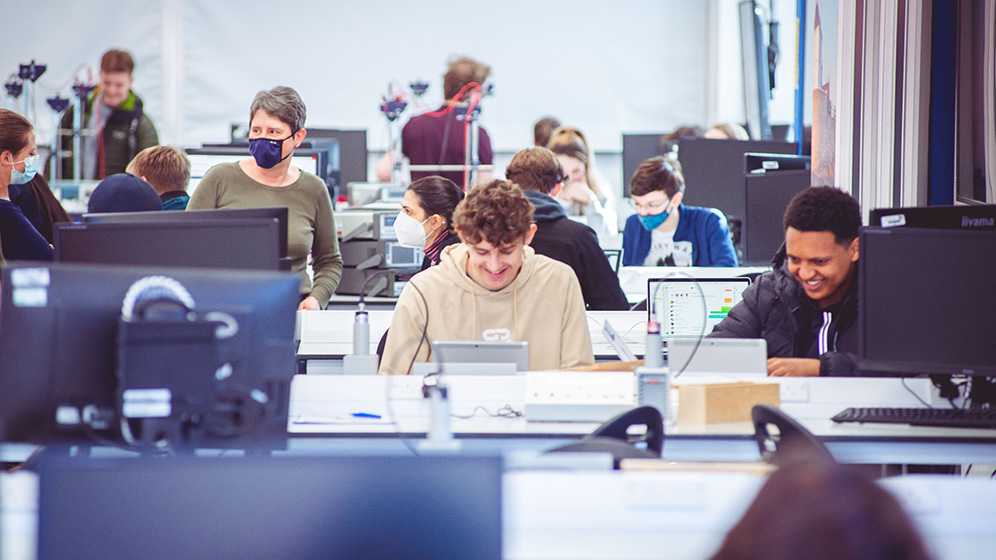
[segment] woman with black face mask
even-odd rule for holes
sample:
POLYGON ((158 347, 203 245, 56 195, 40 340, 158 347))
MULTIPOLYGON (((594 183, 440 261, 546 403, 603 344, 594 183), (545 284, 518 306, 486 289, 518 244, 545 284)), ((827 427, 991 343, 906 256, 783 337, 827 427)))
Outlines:
POLYGON ((343 262, 339 251, 331 200, 325 184, 320 178, 291 165, 291 156, 307 135, 305 128, 306 106, 293 88, 279 86, 267 91, 260 91, 253 100, 250 110, 250 125, 249 140, 251 157, 235 163, 223 163, 209 169, 191 196, 187 209, 288 207, 288 255, 292 261, 292 271, 300 273, 302 300, 299 309, 317 310, 325 307, 340 280, 343 262), (308 255, 312 260, 313 280, 307 274, 308 255))

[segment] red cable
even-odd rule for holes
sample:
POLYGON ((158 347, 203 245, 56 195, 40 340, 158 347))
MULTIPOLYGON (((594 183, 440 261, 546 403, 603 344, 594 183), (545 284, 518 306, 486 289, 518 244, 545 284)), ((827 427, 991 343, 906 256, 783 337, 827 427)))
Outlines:
POLYGON ((461 99, 462 95, 469 89, 473 88, 480 92, 480 85, 476 82, 470 82, 460 89, 456 95, 448 101, 446 106, 442 109, 438 111, 424 114, 435 117, 443 116, 454 110, 457 100, 461 99))

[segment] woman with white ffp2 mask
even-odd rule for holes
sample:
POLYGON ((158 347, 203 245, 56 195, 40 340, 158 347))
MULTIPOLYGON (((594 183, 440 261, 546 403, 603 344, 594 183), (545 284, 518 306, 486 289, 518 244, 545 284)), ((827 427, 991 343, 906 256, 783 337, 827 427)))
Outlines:
POLYGON ((394 227, 400 246, 423 249, 425 255, 421 271, 439 263, 442 251, 445 247, 461 242, 452 227, 452 213, 465 194, 454 182, 439 176, 431 176, 414 181, 407 189, 402 204, 402 209, 395 222, 394 227))

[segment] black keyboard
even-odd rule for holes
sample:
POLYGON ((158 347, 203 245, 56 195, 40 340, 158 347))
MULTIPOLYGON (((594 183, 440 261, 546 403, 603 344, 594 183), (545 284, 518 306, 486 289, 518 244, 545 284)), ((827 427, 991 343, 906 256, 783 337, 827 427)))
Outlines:
POLYGON ((830 418, 835 422, 894 423, 924 426, 953 427, 962 427, 996 429, 996 409, 967 409, 899 408, 870 407, 872 408, 849 408, 830 418))

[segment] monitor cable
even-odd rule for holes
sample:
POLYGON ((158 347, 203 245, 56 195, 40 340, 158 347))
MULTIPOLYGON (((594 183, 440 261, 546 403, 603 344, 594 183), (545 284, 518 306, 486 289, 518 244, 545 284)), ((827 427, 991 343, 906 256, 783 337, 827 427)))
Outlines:
MULTIPOLYGON (((402 444, 415 456, 421 455, 414 445, 406 438, 401 434, 400 429, 399 420, 393 405, 393 396, 392 391, 393 385, 391 375, 385 381, 385 409, 389 421, 395 429, 395 432, 402 444)), ((427 341, 427 332, 429 317, 429 309, 426 298, 419 288, 411 280, 407 285, 417 292, 423 304, 425 311, 425 322, 420 335, 418 344, 406 371, 406 375, 411 375, 414 364, 421 349, 423 343, 427 341)))
MULTIPOLYGON (((708 312, 705 295, 697 279, 687 273, 675 271, 668 274, 665 278, 681 276, 691 279, 698 292, 702 306, 702 328, 696 338, 696 343, 684 364, 679 368, 669 367, 673 373, 672 379, 679 377, 690 364, 698 350, 702 341, 706 335, 708 312)), ((659 293, 663 283, 658 283, 654 291, 653 296, 648 302, 650 313, 650 320, 648 324, 648 344, 645 354, 645 362, 651 351, 650 344, 661 344, 660 324, 657 320, 657 305, 659 293), (656 328, 656 333, 650 332, 656 328), (657 338, 652 341, 654 334, 657 338)), ((664 350, 659 346, 661 357, 664 350)), ((647 367, 655 367, 649 363, 647 367)))

